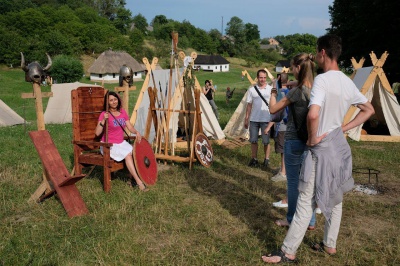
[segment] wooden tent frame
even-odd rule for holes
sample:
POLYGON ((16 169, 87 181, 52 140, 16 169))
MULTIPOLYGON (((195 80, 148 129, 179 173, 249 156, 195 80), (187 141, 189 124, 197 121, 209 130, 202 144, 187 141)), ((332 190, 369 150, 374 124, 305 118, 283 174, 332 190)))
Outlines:
MULTIPOLYGON (((184 87, 184 76, 177 77, 178 82, 173 95, 168 94, 169 99, 165 99, 167 108, 155 107, 158 100, 158 95, 153 72, 156 68, 159 59, 155 56, 150 64, 147 58, 143 58, 143 62, 146 68, 147 73, 137 100, 130 119, 130 122, 135 125, 139 109, 145 92, 148 91, 150 103, 146 121, 144 136, 148 140, 152 124, 153 124, 156 133, 156 137, 152 144, 156 159, 166 161, 183 162, 189 162, 189 167, 191 170, 193 162, 197 161, 194 154, 195 144, 195 138, 198 133, 203 133, 203 127, 201 118, 200 99, 202 91, 201 87, 196 77, 191 75, 191 70, 194 70, 193 66, 194 61, 197 57, 197 53, 192 52, 191 56, 192 60, 190 65, 184 68, 183 74, 194 80, 194 88, 192 97, 194 101, 190 103, 189 107, 185 101, 187 91, 184 87), (170 121, 172 114, 178 112, 184 115, 185 128, 190 125, 189 131, 191 136, 188 136, 186 146, 189 156, 187 157, 175 155, 175 147, 176 145, 168 135, 170 121), (183 100, 180 110, 173 109, 177 102, 183 100), (153 79, 153 87, 149 87, 150 79, 153 79), (168 140, 163 142, 161 139, 168 140)), ((178 71, 178 56, 183 61, 186 56, 182 51, 177 55, 174 51, 175 55, 173 59, 176 71, 178 71)), ((173 84, 170 80, 169 84, 173 84)))
MULTIPOLYGON (((197 160, 194 155, 195 143, 195 138, 198 133, 203 133, 203 129, 201 117, 200 102, 200 97, 202 90, 197 78, 190 73, 194 70, 193 64, 198 54, 193 51, 191 55, 192 60, 190 65, 185 68, 183 72, 190 79, 194 79, 194 84, 193 93, 194 103, 187 102, 187 100, 190 96, 191 90, 185 88, 183 76, 177 78, 179 80, 174 92, 169 101, 168 108, 156 108, 155 104, 157 101, 157 88, 148 87, 150 102, 144 137, 147 138, 149 137, 151 125, 153 124, 157 135, 153 144, 155 152, 155 158, 166 161, 185 162, 189 162, 189 169, 191 169, 193 163, 197 160), (185 132, 187 136, 187 149, 189 156, 187 157, 175 155, 174 146, 168 135, 170 119, 174 111, 183 114, 185 125, 189 132, 185 132), (181 108, 177 110, 173 109, 178 101, 182 101, 181 108), (162 138, 164 138, 164 143, 162 142, 162 138)), ((144 57, 143 61, 148 71, 149 76, 151 67, 144 57)), ((183 61, 185 57, 184 52, 180 52, 179 56, 183 61)), ((171 84, 172 80, 168 83, 171 84)))
MULTIPOLYGON (((240 73, 242 73, 242 76, 246 76, 249 81, 252 85, 256 85, 258 81, 257 77, 254 79, 252 79, 248 72, 246 71, 248 70, 244 70, 240 73)), ((263 69, 267 72, 267 74, 270 79, 271 80, 275 79, 274 78, 270 71, 266 68, 263 69)), ((287 71, 286 73, 288 73, 287 71)))
MULTIPOLYGON (((389 54, 385 51, 381 56, 379 60, 373 51, 369 54, 373 65, 373 69, 370 73, 367 79, 364 83, 360 91, 364 96, 372 84, 378 78, 381 83, 383 88, 390 94, 394 95, 393 91, 387 78, 382 68, 389 54)), ((400 136, 395 136, 373 135, 360 135, 360 141, 367 141, 390 142, 400 142, 400 136)), ((343 121, 343 125, 347 124, 350 121, 357 109, 355 106, 351 106, 345 116, 343 121)), ((351 77, 353 79, 355 75, 357 69, 362 68, 365 61, 362 57, 358 63, 354 57, 351 60, 353 67, 355 70, 351 77)))

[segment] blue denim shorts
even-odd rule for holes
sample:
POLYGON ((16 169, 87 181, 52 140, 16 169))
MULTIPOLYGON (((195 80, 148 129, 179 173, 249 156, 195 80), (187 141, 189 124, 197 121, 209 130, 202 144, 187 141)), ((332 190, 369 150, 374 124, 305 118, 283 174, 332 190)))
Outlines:
POLYGON ((250 121, 249 131, 250 135, 250 137, 249 141, 252 143, 257 143, 259 134, 260 132, 262 139, 262 141, 264 145, 268 145, 270 141, 269 134, 267 135, 264 134, 264 129, 268 126, 268 122, 256 122, 250 121), (260 131, 261 128, 261 133, 260 131))

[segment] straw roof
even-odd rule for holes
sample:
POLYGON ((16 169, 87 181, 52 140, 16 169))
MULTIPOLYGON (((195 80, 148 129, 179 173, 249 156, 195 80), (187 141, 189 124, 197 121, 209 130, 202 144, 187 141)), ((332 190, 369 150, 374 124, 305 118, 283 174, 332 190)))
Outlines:
POLYGON ((93 65, 89 67, 88 72, 91 73, 101 74, 112 73, 119 73, 121 66, 125 65, 130 67, 135 72, 140 72, 145 70, 145 68, 135 60, 132 56, 127 53, 122 51, 118 52, 110 49, 101 54, 96 60, 93 65))

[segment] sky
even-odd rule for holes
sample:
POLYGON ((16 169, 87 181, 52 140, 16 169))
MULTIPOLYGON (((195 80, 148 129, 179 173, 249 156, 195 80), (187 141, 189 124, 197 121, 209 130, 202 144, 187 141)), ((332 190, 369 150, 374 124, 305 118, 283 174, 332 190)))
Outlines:
POLYGON ((150 24, 154 17, 158 15, 165 15, 167 19, 171 19, 181 22, 185 20, 189 21, 195 27, 208 31, 212 29, 216 29, 225 33, 227 25, 231 18, 235 16, 240 18, 244 24, 249 23, 257 25, 260 32, 260 37, 265 38, 274 37, 278 35, 304 34, 307 33, 312 34, 318 37, 326 33, 325 29, 330 27, 330 18, 328 6, 333 4, 334 0, 282 0, 278 1, 262 0, 247 0, 243 1, 233 0, 199 0, 195 1, 191 0, 127 0, 125 7, 131 11, 133 16, 140 14, 144 16, 150 24))

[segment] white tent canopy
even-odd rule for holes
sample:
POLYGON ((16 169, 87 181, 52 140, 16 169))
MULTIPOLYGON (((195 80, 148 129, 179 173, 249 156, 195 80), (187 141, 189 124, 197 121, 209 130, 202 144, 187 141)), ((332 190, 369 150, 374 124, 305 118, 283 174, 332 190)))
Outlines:
POLYGON ((10 126, 20 124, 24 124, 25 120, 20 116, 6 104, 1 100, 0 101, 0 126, 10 126))
POLYGON ((223 131, 226 135, 232 138, 236 138, 247 139, 248 137, 248 129, 244 129, 244 124, 246 112, 247 103, 246 100, 248 91, 246 91, 238 106, 228 122, 226 126, 223 131))
MULTIPOLYGON (((369 119, 375 121, 380 124, 387 125, 390 135, 396 137, 400 137, 400 124, 399 120, 400 114, 400 106, 388 83, 385 75, 382 69, 371 66, 357 69, 355 74, 353 80, 356 85, 364 94, 372 104, 375 110, 375 114, 369 119)), ((361 135, 363 124, 347 132, 349 137, 355 140, 362 140, 363 136, 361 135)), ((351 118, 352 119, 358 114, 359 110, 358 108, 354 113, 351 118)), ((390 138, 384 138, 379 138, 386 141, 390 141, 390 138)), ((370 140, 379 140, 378 138, 370 140)))
POLYGON ((53 92, 53 96, 49 98, 48 104, 44 114, 44 119, 46 124, 54 123, 57 124, 72 123, 71 102, 71 91, 80 87, 86 86, 101 87, 97 85, 88 84, 77 82, 73 83, 69 83, 53 84, 51 87, 51 91, 53 92))

